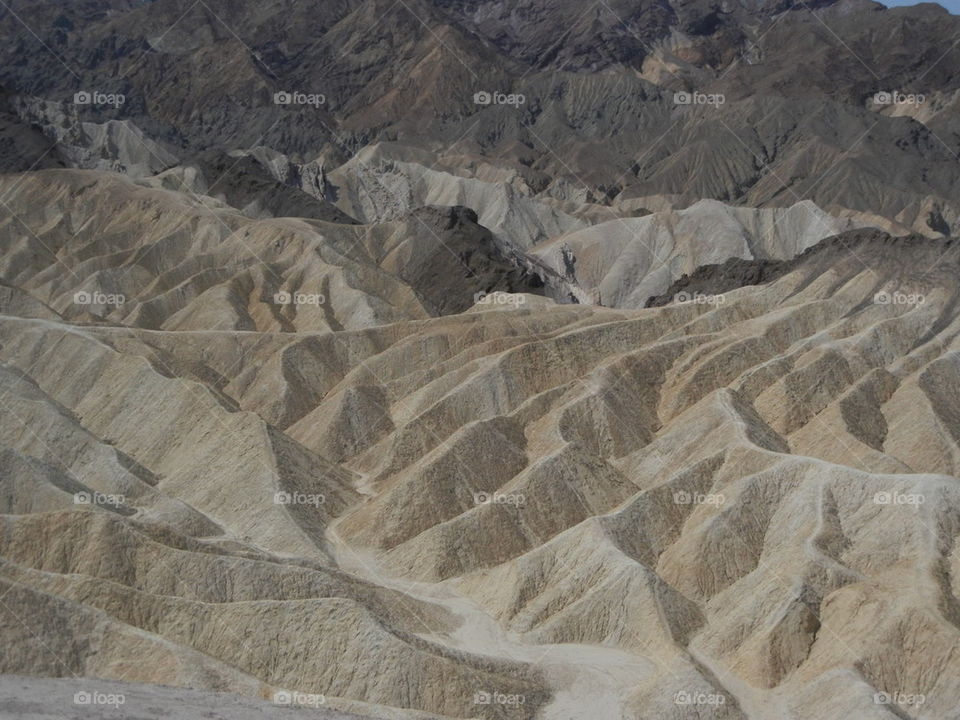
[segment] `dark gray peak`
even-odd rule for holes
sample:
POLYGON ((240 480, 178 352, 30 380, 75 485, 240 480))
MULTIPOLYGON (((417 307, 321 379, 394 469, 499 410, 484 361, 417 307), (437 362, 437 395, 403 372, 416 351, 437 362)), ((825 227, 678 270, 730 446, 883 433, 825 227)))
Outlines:
POLYGON ((0 172, 17 172, 34 169, 43 169, 57 167, 64 167, 65 163, 54 141, 45 136, 41 128, 22 119, 11 103, 10 97, 4 89, 0 87, 0 172))
POLYGON ((677 20, 674 10, 666 0, 639 2, 628 0, 614 0, 590 6, 581 2, 566 0, 549 3, 527 0, 515 3, 506 3, 490 0, 483 2, 469 2, 462 0, 437 0, 437 4, 443 6, 478 33, 487 38, 506 53, 534 67, 571 70, 593 70, 617 64, 639 67, 648 51, 648 44, 664 35, 677 20))
POLYGON ((313 63, 301 70, 302 83, 322 83, 328 90, 331 105, 347 130, 359 132, 365 129, 378 130, 397 124, 426 128, 461 121, 476 111, 475 94, 482 91, 509 90, 515 77, 522 75, 523 66, 503 56, 493 45, 449 21, 446 16, 425 3, 390 4, 378 2, 365 4, 338 24, 317 45, 316 52, 322 72, 310 74, 313 63))
POLYGON ((960 32, 960 18, 950 15, 938 6, 927 5, 920 8, 898 8, 889 11, 871 2, 844 2, 811 12, 793 12, 760 25, 748 35, 745 49, 750 49, 723 76, 723 88, 733 93, 774 93, 784 95, 828 96, 861 105, 876 92, 896 90, 917 93, 954 90, 960 87, 960 80, 955 71, 960 56, 948 40, 960 32))
POLYGON ((514 166, 532 186, 542 187, 558 175, 566 175, 573 171, 595 191, 599 186, 613 186, 615 180, 624 179, 630 166, 625 160, 638 153, 650 136, 663 134, 673 121, 672 95, 643 79, 624 74, 595 74, 543 72, 529 76, 518 83, 485 84, 489 91, 522 96, 524 102, 517 106, 493 104, 470 109, 470 115, 456 122, 444 122, 426 117, 404 119, 398 125, 398 137, 403 143, 446 149, 456 142, 458 150, 496 158, 496 162, 514 166))
POLYGON ((301 217, 348 224, 356 222, 318 194, 323 192, 322 170, 320 177, 310 181, 317 194, 310 194, 298 185, 308 182, 302 175, 298 166, 286 168, 286 183, 270 173, 270 168, 253 155, 234 155, 211 149, 192 158, 189 164, 200 170, 206 181, 205 194, 221 198, 228 204, 253 217, 301 217))
MULTIPOLYGON (((26 16, 40 28, 38 40, 10 18, 1 19, 3 31, 20 40, 9 52, 0 74, 18 92, 70 101, 77 90, 88 89, 125 94, 124 115, 144 128, 147 115, 168 141, 178 141, 193 151, 216 145, 227 149, 262 144, 290 153, 314 154, 330 143, 348 145, 405 117, 463 116, 473 107, 473 94, 485 88, 504 88, 509 77, 521 72, 487 42, 447 21, 447 15, 426 2, 389 3, 380 1, 328 3, 320 14, 312 3, 235 4, 220 0, 203 3, 162 0, 109 18, 78 18, 66 37, 48 38, 49 18, 26 16), (323 97, 317 105, 278 105, 274 98, 279 91, 323 97)), ((102 108, 84 107, 85 120, 102 108)))
POLYGON ((535 67, 575 71, 600 69, 613 66, 624 66, 639 69, 654 47, 675 29, 696 38, 705 38, 720 33, 727 42, 742 36, 741 26, 772 18, 789 10, 807 10, 835 4, 836 0, 816 0, 806 3, 795 0, 645 0, 618 0, 590 5, 572 0, 545 3, 534 0, 506 3, 496 0, 435 0, 436 4, 446 9, 462 23, 488 39, 507 54, 535 67))
MULTIPOLYGON (((921 208, 929 200, 948 216, 947 224, 953 228, 957 220, 956 210, 943 210, 955 204, 953 189, 959 177, 955 154, 929 128, 907 117, 890 117, 834 101, 766 96, 754 97, 712 108, 674 110, 655 146, 636 146, 635 172, 622 181, 622 199, 662 193, 715 198, 755 206, 792 204, 801 199, 811 199, 824 208, 834 205, 876 213, 892 218, 902 212, 912 215, 908 225, 927 212, 921 208)), ((625 163, 622 159, 617 168, 622 174, 625 163)))
POLYGON ((463 312, 488 293, 498 292, 544 294, 544 276, 553 275, 546 267, 534 267, 532 259, 522 257, 496 240, 490 231, 478 224, 476 211, 462 206, 448 207, 426 206, 416 210, 399 223, 404 240, 401 245, 389 245, 390 262, 385 266, 395 270, 400 278, 411 286, 428 309, 438 315, 463 312))
POLYGON ((451 206, 447 207, 435 206, 427 206, 415 212, 421 220, 429 220, 435 223, 438 229, 446 230, 458 227, 478 225, 478 217, 476 211, 468 207, 462 206, 451 206))
POLYGON ((787 261, 760 259, 731 258, 720 264, 713 264, 702 266, 692 273, 683 276, 673 283, 667 291, 662 294, 650 297, 646 303, 646 307, 663 307, 675 301, 678 295, 685 293, 689 294, 718 295, 743 287, 757 285, 774 281, 785 274, 789 266, 787 261))
POLYGON ((646 307, 660 307, 670 304, 680 294, 714 296, 743 287, 770 283, 800 268, 806 269, 809 277, 816 277, 832 269, 842 276, 854 275, 862 269, 878 271, 877 275, 895 278, 904 283, 922 281, 939 284, 954 289, 960 286, 960 241, 956 238, 930 238, 919 235, 893 236, 876 229, 856 229, 825 239, 789 260, 731 258, 722 263, 704 265, 676 280, 665 293, 649 298, 646 307))
MULTIPOLYGON (((166 140, 197 149, 214 145, 233 147, 254 145, 271 126, 273 143, 279 145, 302 132, 317 137, 330 119, 324 115, 306 128, 303 119, 273 104, 273 92, 296 89, 281 82, 282 62, 275 70, 260 51, 266 53, 297 27, 297 35, 306 45, 325 32, 336 19, 337 3, 326 3, 325 13, 318 13, 312 3, 277 2, 264 4, 231 3, 218 0, 202 3, 160 0, 152 3, 133 3, 127 12, 116 11, 104 14, 74 14, 69 33, 54 29, 47 14, 26 10, 21 17, 37 37, 11 16, 0 17, 2 31, 17 41, 6 49, 4 76, 18 93, 49 97, 69 102, 79 89, 124 94, 123 116, 146 128, 152 124, 166 140)), ((81 110, 84 120, 102 114, 104 109, 89 105, 81 110)), ((352 7, 344 2, 341 9, 346 12, 352 7)))

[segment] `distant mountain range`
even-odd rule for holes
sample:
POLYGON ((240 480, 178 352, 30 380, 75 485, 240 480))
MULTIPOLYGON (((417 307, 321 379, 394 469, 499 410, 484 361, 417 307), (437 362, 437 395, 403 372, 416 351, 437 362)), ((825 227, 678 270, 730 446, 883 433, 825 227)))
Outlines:
MULTIPOLYGON (((449 155, 463 171, 490 164, 532 193, 552 200, 649 207, 664 199, 677 208, 707 197, 734 204, 787 207, 807 198, 823 208, 873 213, 923 234, 946 233, 960 221, 955 193, 960 145, 958 18, 935 5, 889 10, 869 0, 634 2, 460 2, 453 0, 339 0, 320 3, 161 0, 112 2, 16 3, 0 19, 4 36, 0 82, 14 97, 18 117, 54 137, 66 128, 118 120, 162 147, 147 161, 151 168, 189 161, 203 151, 262 147, 333 170, 369 143, 394 142, 424 150, 429 164, 449 155), (90 104, 76 105, 74 95, 86 92, 103 96, 90 104), (110 95, 123 95, 123 105, 109 104, 110 95)), ((92 128, 85 137, 63 137, 65 143, 96 146, 94 156, 111 155, 92 128)))

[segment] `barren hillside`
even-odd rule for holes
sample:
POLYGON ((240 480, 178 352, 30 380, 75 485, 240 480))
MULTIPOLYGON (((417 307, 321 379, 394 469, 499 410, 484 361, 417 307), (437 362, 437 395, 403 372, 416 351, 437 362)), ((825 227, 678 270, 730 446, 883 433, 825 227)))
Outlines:
POLYGON ((14 2, 0 16, 0 346, 0 718, 282 718, 413 720, 960 720, 960 158, 958 17, 935 5, 893 9, 865 0, 513 2, 446 0, 201 0, 14 2))

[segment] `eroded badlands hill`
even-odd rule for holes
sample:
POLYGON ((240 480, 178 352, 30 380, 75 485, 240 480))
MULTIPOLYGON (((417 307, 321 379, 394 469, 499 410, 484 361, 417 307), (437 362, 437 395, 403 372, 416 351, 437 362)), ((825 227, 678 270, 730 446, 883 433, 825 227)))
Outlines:
POLYGON ((960 250, 955 242, 857 229, 827 240, 773 271, 693 273, 664 307, 632 309, 557 303, 536 294, 494 293, 483 273, 503 279, 504 248, 466 212, 440 210, 374 225, 250 217, 212 199, 87 171, 47 171, 3 178, 2 198, 15 213, 4 222, 0 336, 0 635, 0 672, 158 683, 269 697, 282 690, 324 696, 327 707, 377 717, 618 718, 952 717, 960 699, 958 574, 960 427, 960 250), (439 238, 474 250, 448 260, 439 238), (429 295, 435 277, 459 294, 429 295))

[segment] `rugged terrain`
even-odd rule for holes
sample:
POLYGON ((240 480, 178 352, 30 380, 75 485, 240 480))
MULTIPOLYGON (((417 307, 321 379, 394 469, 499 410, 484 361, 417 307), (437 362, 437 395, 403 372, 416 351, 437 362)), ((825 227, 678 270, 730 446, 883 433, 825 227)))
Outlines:
MULTIPOLYGON (((9 41, 0 51, 0 82, 22 122, 59 140, 60 154, 83 166, 150 174, 180 164, 211 166, 210 153, 264 147, 289 159, 295 172, 283 175, 315 192, 330 193, 315 171, 333 171, 372 143, 397 143, 420 173, 446 165, 465 177, 494 180, 557 205, 597 204, 616 213, 685 207, 705 197, 733 204, 788 207, 807 199, 830 212, 870 212, 924 234, 949 234, 960 216, 955 193, 960 145, 958 18, 933 4, 889 10, 871 0, 727 2, 665 0, 501 3, 440 0, 328 0, 312 2, 213 0, 177 0, 52 3, 12 0, 0 26, 9 41), (124 103, 74 103, 77 92, 124 96, 124 103), (301 99, 277 105, 276 93, 301 94, 301 99), (677 93, 687 93, 688 104, 676 104, 677 93)), ((24 170, 19 158, 10 159, 7 168, 24 170)))
POLYGON ((11 212, 0 339, 4 391, 3 671, 102 677, 266 695, 285 689, 325 696, 328 706, 351 710, 361 702, 455 717, 568 717, 600 704, 613 717, 688 717, 687 696, 714 700, 694 707, 702 716, 889 716, 914 709, 875 704, 875 693, 924 700, 919 717, 947 717, 958 696, 955 538, 960 529, 955 406, 960 400, 957 299, 960 258, 954 242, 859 229, 828 239, 746 285, 736 277, 720 296, 694 275, 664 308, 622 309, 567 304, 532 294, 482 294, 465 313, 444 314, 422 299, 425 291, 385 269, 381 243, 401 230, 300 220, 251 220, 228 208, 89 171, 53 170, 7 177, 2 193, 11 212), (276 305, 274 291, 326 293, 321 306, 276 305), (130 293, 123 305, 83 310, 71 297, 130 293), (474 702, 484 691, 524 697, 523 705, 474 702))
POLYGON ((802 2, 470 2, 439 0, 14 2, 0 16, 0 225, 0 715, 26 718, 221 717, 606 719, 960 718, 960 224, 959 19, 935 5, 889 10, 866 0, 802 2), (922 94, 923 100, 880 102, 876 93, 922 94))

